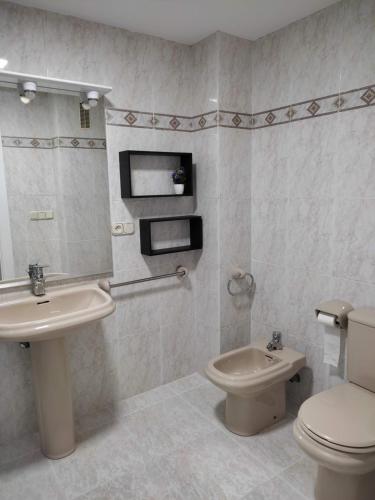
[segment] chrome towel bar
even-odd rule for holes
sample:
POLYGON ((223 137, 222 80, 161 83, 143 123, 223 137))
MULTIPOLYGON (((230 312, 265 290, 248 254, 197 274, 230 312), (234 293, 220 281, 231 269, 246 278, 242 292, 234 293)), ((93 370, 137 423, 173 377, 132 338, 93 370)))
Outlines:
POLYGON ((181 266, 178 266, 175 272, 156 276, 152 276, 144 278, 128 281, 116 283, 112 283, 106 280, 99 280, 99 286, 106 291, 110 292, 110 289, 125 286, 141 283, 162 279, 173 277, 177 277, 183 279, 187 277, 188 273, 187 269, 181 266))

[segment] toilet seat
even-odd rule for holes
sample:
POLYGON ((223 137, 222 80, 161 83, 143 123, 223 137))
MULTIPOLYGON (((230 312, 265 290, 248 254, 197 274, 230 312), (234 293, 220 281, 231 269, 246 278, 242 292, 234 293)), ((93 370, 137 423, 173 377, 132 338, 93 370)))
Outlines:
POLYGON ((299 411, 298 418, 303 429, 309 437, 329 448, 346 453, 375 453, 375 394, 352 383, 341 384, 314 396, 304 402, 299 411))
POLYGON ((332 444, 329 446, 318 441, 315 437, 311 437, 311 434, 306 432, 306 426, 305 428, 298 417, 294 422, 293 433, 295 438, 300 446, 309 457, 323 467, 344 474, 367 474, 368 472, 375 471, 375 452, 368 452, 361 450, 347 452, 344 448, 338 449, 333 448, 332 444))

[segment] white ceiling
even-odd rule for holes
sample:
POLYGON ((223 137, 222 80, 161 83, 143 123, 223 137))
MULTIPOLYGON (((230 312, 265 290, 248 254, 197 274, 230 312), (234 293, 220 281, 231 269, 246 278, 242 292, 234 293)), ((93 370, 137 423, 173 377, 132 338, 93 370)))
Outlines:
POLYGON ((214 32, 221 31, 252 40, 256 39, 283 27, 292 22, 307 16, 338 1, 336 0, 78 0, 16 0, 16 2, 26 6, 32 6, 63 14, 72 15, 88 20, 99 22, 133 31, 161 37, 166 39, 188 44, 194 44, 214 32))

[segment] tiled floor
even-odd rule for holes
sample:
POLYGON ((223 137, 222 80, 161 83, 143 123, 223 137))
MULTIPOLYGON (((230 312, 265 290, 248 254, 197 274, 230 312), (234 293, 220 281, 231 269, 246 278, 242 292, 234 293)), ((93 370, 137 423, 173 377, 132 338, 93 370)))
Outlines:
POLYGON ((253 500, 294 500, 313 499, 314 466, 297 447, 292 436, 292 418, 288 418, 257 436, 246 438, 231 434, 222 424, 224 393, 197 373, 172 383, 123 401, 115 413, 111 410, 87 417, 78 426, 79 443, 76 452, 67 458, 56 461, 48 460, 40 454, 36 437, 25 439, 6 447, 0 447, 0 500, 71 500, 165 500, 219 500, 230 499, 253 500))

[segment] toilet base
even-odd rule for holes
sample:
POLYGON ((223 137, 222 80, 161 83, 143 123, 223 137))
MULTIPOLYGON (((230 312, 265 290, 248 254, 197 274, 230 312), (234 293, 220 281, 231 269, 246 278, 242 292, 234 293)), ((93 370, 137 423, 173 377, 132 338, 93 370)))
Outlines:
POLYGON ((319 465, 315 489, 315 496, 316 500, 374 500, 375 484, 375 472, 371 472, 363 475, 343 474, 319 465))
POLYGON ((232 432, 239 435, 246 436, 253 435, 270 426, 284 417, 286 412, 285 403, 285 381, 272 386, 265 390, 248 396, 242 397, 231 393, 227 393, 225 413, 225 426, 232 432))

